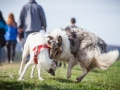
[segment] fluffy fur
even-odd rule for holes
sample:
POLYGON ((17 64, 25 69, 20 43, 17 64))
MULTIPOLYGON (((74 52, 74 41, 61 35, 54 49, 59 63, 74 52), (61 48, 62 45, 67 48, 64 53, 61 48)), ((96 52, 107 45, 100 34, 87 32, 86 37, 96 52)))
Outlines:
POLYGON ((61 45, 59 45, 55 44, 52 46, 51 47, 50 57, 55 59, 56 60, 65 61, 63 62, 68 62, 67 78, 70 78, 71 76, 71 69, 77 64, 75 63, 79 63, 83 70, 83 74, 78 77, 75 79, 79 82, 85 77, 88 72, 97 67, 104 70, 108 69, 108 67, 112 65, 117 59, 119 54, 118 50, 114 50, 109 52, 106 52, 106 46, 107 46, 105 42, 99 37, 92 33, 82 29, 78 28, 74 28, 72 29, 68 29, 64 30, 60 29, 56 29, 51 32, 49 36, 51 37, 53 37, 49 39, 53 42, 51 43, 57 43, 59 44, 59 38, 61 41, 61 45), (55 45, 56 45, 57 45, 57 49, 55 49, 55 45), (56 52, 58 53, 53 53, 56 52))
MULTIPOLYGON (((18 80, 23 80, 24 75, 29 66, 32 64, 34 65, 32 68, 31 79, 34 75, 34 69, 36 65, 34 61, 34 53, 33 48, 39 45, 47 45, 47 38, 43 35, 40 33, 34 33, 30 34, 27 38, 26 43, 25 43, 23 52, 22 56, 22 60, 20 68, 19 73, 20 76, 18 80), (22 73, 22 70, 24 62, 25 61, 28 54, 30 54, 30 59, 27 63, 23 71, 22 73)), ((49 57, 48 48, 42 48, 40 52, 37 57, 38 61, 37 67, 38 69, 38 76, 39 80, 43 80, 43 78, 41 76, 41 69, 42 69, 49 72, 49 70, 52 71, 50 70, 55 70, 56 66, 57 66, 55 62, 51 59, 49 57)))

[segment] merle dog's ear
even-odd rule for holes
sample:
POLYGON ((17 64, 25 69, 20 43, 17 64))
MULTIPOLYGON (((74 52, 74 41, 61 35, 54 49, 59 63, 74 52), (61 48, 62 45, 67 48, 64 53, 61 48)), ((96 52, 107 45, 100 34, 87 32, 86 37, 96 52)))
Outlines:
POLYGON ((47 42, 49 46, 51 42, 51 41, 53 38, 53 37, 49 35, 48 37, 47 35, 47 42))
POLYGON ((53 39, 53 37, 49 35, 50 36, 46 36, 48 37, 46 38, 53 39))
POLYGON ((62 44, 62 38, 59 34, 58 38, 59 46, 62 44))

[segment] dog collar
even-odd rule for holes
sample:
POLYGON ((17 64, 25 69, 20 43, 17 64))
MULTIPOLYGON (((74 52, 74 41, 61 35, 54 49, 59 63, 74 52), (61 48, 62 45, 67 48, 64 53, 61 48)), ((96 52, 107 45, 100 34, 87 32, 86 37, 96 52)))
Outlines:
POLYGON ((33 48, 34 54, 34 61, 37 65, 38 63, 37 57, 41 50, 41 48, 49 48, 49 46, 47 45, 39 45, 33 48))

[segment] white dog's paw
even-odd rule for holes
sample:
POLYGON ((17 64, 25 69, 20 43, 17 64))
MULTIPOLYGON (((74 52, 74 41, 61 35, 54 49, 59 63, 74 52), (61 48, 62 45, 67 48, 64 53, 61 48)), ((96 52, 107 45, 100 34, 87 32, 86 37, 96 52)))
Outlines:
POLYGON ((19 78, 18 81, 24 81, 24 79, 23 78, 19 78))
POLYGON ((45 79, 40 79, 38 80, 43 81, 45 79))
POLYGON ((31 75, 30 78, 33 78, 35 76, 31 75))
POLYGON ((39 80, 41 81, 45 80, 41 77, 39 77, 39 80))

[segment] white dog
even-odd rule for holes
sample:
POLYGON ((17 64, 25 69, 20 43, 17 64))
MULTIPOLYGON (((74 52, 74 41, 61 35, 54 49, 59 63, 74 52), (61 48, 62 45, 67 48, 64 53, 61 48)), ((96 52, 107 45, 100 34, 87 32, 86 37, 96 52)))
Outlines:
POLYGON ((53 75, 55 74, 54 71, 55 70, 57 66, 55 62, 51 59, 49 57, 49 47, 47 45, 47 40, 46 36, 45 36, 40 33, 33 33, 31 34, 27 37, 26 42, 24 46, 24 48, 22 56, 22 60, 20 68, 19 73, 20 76, 18 80, 23 80, 24 75, 29 66, 32 64, 34 65, 32 69, 31 78, 35 75, 33 75, 34 73, 34 69, 37 64, 38 72, 38 76, 39 80, 43 80, 43 79, 40 74, 41 74, 41 69, 45 70, 53 75), (24 62, 25 61, 28 54, 30 54, 30 59, 27 63, 23 71, 22 73, 22 70, 24 62), (38 55, 35 53, 39 52, 38 55), (40 50, 39 48, 40 46, 40 50), (36 54, 36 58, 35 56, 36 54), (34 59, 35 58, 37 59, 34 59))

